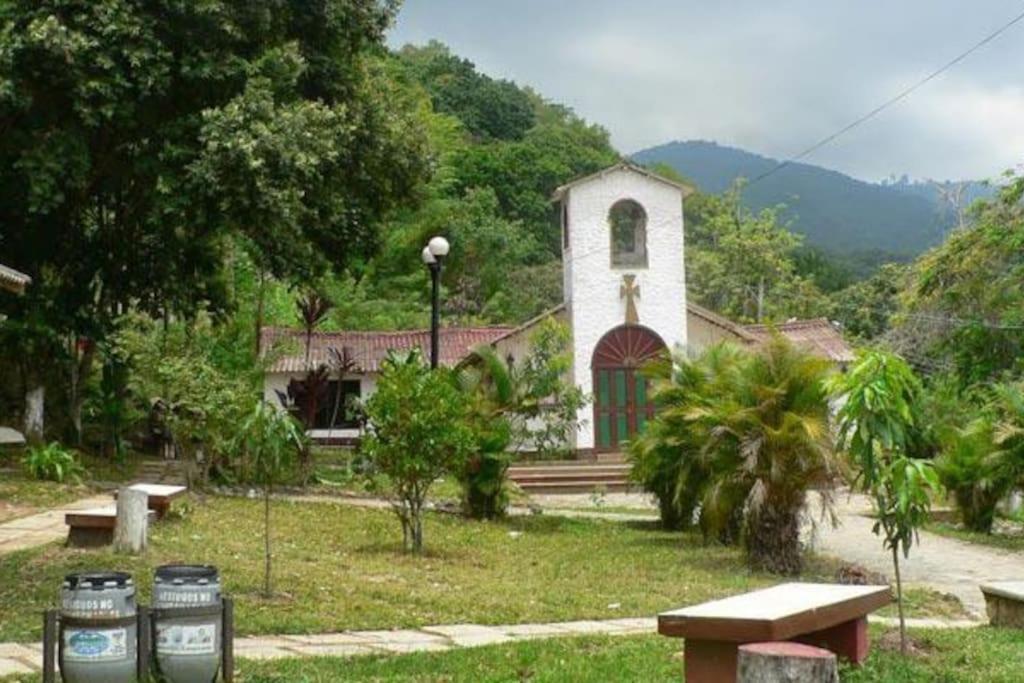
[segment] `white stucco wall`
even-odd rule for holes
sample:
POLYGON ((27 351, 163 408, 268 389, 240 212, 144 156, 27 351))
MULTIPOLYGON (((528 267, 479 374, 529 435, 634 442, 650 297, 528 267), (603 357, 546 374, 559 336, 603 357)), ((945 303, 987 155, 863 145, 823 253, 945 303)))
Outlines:
MULTIPOLYGON (((564 200, 568 202, 569 247, 563 251, 565 294, 573 336, 574 362, 574 381, 588 395, 593 394, 591 364, 594 347, 605 333, 625 322, 626 302, 619 297, 623 274, 634 273, 641 291, 637 305, 640 324, 658 333, 670 349, 687 344, 687 334, 682 195, 678 188, 622 167, 570 188, 564 200), (647 267, 612 267, 608 215, 613 203, 629 198, 642 205, 647 214, 647 267)), ((577 450, 591 449, 594 445, 592 404, 579 411, 583 425, 577 436, 577 450)))

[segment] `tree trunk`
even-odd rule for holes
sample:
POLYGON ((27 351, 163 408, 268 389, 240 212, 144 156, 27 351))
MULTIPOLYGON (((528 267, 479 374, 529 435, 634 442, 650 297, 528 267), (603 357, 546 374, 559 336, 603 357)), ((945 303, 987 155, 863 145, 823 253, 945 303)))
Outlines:
POLYGON ((44 440, 44 419, 45 397, 45 386, 41 383, 30 385, 25 395, 24 429, 26 440, 33 444, 41 444, 44 440))
POLYGON ((898 546, 893 543, 892 552, 897 589, 897 600, 900 629, 900 636, 901 654, 906 655, 907 646, 905 621, 901 578, 899 560, 898 546))
POLYGON ((272 596, 271 572, 272 570, 272 559, 270 529, 270 509, 271 487, 269 484, 264 487, 264 525, 265 547, 265 565, 264 588, 264 596, 268 598, 272 596))
POLYGON ((265 273, 261 268, 259 271, 259 281, 257 293, 257 304, 255 320, 255 350, 258 358, 262 350, 261 346, 262 342, 261 337, 264 316, 265 298, 265 273))
POLYGON ((147 543, 148 511, 148 494, 144 491, 135 490, 129 487, 124 487, 119 490, 117 502, 117 514, 116 518, 113 544, 115 552, 138 554, 145 550, 147 543))
POLYGON ((737 663, 737 683, 789 683, 795 681, 803 683, 838 683, 837 656, 830 651, 800 643, 784 642, 766 642, 741 645, 738 650, 737 663))
POLYGON ((757 513, 751 515, 745 528, 744 540, 750 565, 755 569, 783 575, 798 575, 802 568, 802 557, 799 539, 799 509, 778 509, 769 502, 765 503, 757 513))
POLYGON ((757 298, 757 313, 756 320, 759 324, 762 322, 764 313, 765 287, 765 279, 763 276, 759 279, 757 298))

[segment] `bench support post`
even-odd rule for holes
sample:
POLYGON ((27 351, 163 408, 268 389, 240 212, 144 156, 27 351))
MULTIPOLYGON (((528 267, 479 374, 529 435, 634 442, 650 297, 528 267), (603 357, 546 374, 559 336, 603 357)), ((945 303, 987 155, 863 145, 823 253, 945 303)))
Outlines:
POLYGON ((830 650, 840 657, 854 664, 860 664, 867 658, 869 649, 867 621, 866 616, 819 631, 796 637, 794 641, 830 650))
POLYGON ((684 648, 684 679, 688 682, 703 682, 736 681, 737 667, 738 644, 733 642, 692 639, 686 638, 684 648))

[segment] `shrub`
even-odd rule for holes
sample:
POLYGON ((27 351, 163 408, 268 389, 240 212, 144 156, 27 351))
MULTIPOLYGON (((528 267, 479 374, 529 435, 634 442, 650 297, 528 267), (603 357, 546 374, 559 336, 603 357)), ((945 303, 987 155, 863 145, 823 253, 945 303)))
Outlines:
POLYGON ((384 361, 376 390, 366 403, 368 431, 360 447, 377 472, 385 475, 394 510, 402 525, 404 549, 419 554, 423 549, 422 511, 430 486, 443 475, 460 473, 475 445, 474 434, 468 423, 469 400, 457 387, 448 370, 441 368, 433 370, 425 366, 419 353, 415 351, 403 356, 392 355, 384 361))
POLYGON ((79 482, 85 471, 84 467, 80 464, 74 453, 65 449, 58 442, 53 442, 44 446, 36 446, 29 449, 23 460, 23 464, 31 476, 38 480, 51 481, 62 483, 69 481, 79 482))

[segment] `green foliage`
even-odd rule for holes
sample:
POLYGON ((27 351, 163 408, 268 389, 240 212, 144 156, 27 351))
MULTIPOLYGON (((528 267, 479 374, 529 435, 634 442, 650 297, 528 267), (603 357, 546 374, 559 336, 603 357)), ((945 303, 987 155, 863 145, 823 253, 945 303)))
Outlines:
POLYGON ((686 204, 688 294, 707 307, 741 321, 765 322, 818 315, 824 310, 825 300, 812 281, 798 274, 795 258, 802 238, 790 232, 780 218, 781 207, 764 209, 755 215, 743 207, 740 200, 743 184, 738 184, 722 195, 694 195, 686 204))
POLYGON ((907 271, 907 267, 901 264, 885 264, 873 275, 867 279, 853 284, 838 291, 830 296, 830 304, 829 317, 840 322, 845 332, 857 339, 868 341, 875 339, 888 330, 899 305, 899 295, 905 286, 907 271))
POLYGON ((855 484, 872 499, 877 520, 872 531, 883 536, 885 547, 891 551, 896 576, 902 650, 906 650, 902 587, 899 566, 900 551, 907 558, 920 527, 928 521, 932 494, 942 489, 933 462, 912 456, 919 451, 923 434, 918 419, 921 384, 911 369, 900 357, 881 351, 861 352, 856 364, 844 375, 836 377, 832 388, 843 403, 839 413, 839 440, 851 458, 856 472, 855 484))
POLYGON ((470 398, 468 421, 476 437, 476 448, 459 477, 464 491, 464 506, 468 515, 479 518, 493 518, 504 514, 507 504, 506 475, 513 451, 530 450, 539 460, 566 455, 570 450, 571 438, 578 426, 577 412, 584 402, 582 392, 564 380, 571 364, 568 328, 549 319, 542 322, 530 338, 530 354, 519 363, 501 358, 496 350, 488 346, 476 349, 456 373, 455 379, 461 392, 470 398))
POLYGON ((71 482, 79 482, 85 470, 73 452, 65 449, 58 442, 52 442, 46 445, 34 446, 29 448, 24 457, 22 463, 27 472, 35 479, 60 483, 71 482))
MULTIPOLYGON (((159 319, 189 320, 202 310, 222 314, 234 308, 226 271, 237 246, 248 250, 260 273, 271 272, 285 280, 310 277, 364 260, 378 245, 378 227, 394 208, 415 198, 428 164, 419 114, 430 103, 423 93, 391 75, 381 54, 385 32, 398 6, 389 0, 267 1, 152 4, 113 0, 14 0, 0 4, 0 218, 3 259, 34 277, 26 297, 3 297, 0 306, 18 331, 44 328, 66 350, 83 339, 99 344, 116 331, 119 318, 134 311, 159 319)), ((37 347, 28 360, 28 368, 55 368, 57 385, 87 385, 91 366, 70 353, 54 354, 37 347)), ((116 453, 121 453, 125 379, 111 364, 100 415, 116 453)), ((77 417, 79 396, 70 396, 71 415, 77 417)))
POLYGON ((473 136, 485 139, 518 140, 535 124, 534 104, 528 94, 509 81, 493 79, 476 71, 474 64, 451 53, 448 47, 435 40, 422 47, 407 45, 397 53, 400 59, 431 96, 435 111, 456 116, 473 136))
POLYGON ((218 353, 222 343, 210 320, 200 319, 189 325, 180 324, 162 326, 143 316, 131 316, 121 321, 121 328, 112 340, 116 353, 131 370, 127 387, 131 395, 129 405, 140 415, 152 419, 164 437, 189 466, 189 477, 205 481, 211 473, 219 478, 231 480, 251 480, 255 473, 253 463, 245 458, 247 451, 237 449, 237 430, 242 417, 251 407, 252 397, 259 392, 260 371, 250 357, 246 367, 240 368, 233 363, 225 363, 218 353))
POLYGON ((474 434, 466 419, 470 408, 468 398, 459 391, 448 371, 442 368, 431 370, 423 362, 418 352, 412 352, 404 357, 393 355, 384 361, 376 390, 365 405, 369 428, 360 449, 376 472, 386 475, 394 510, 402 524, 404 549, 418 554, 423 552, 422 510, 430 486, 443 475, 461 471, 474 446, 474 434))
POLYGON ((660 498, 664 524, 686 523, 699 501, 701 525, 706 532, 730 541, 739 530, 751 566, 776 573, 798 573, 802 566, 799 538, 800 516, 810 489, 821 489, 826 510, 830 501, 828 492, 840 472, 840 463, 832 448, 825 381, 830 370, 828 363, 797 349, 778 335, 754 354, 728 346, 713 347, 694 360, 679 359, 677 367, 655 369, 655 397, 662 409, 631 449, 634 477, 660 498))
POLYGON ((952 362, 963 388, 986 382, 1007 372, 1020 373, 1022 369, 1020 359, 1024 354, 1024 208, 1020 200, 1024 189, 1024 177, 1014 177, 995 199, 978 203, 972 213, 972 225, 952 233, 946 242, 925 255, 915 264, 911 284, 905 295, 904 315, 912 322, 919 323, 914 338, 907 343, 918 353, 952 362))

